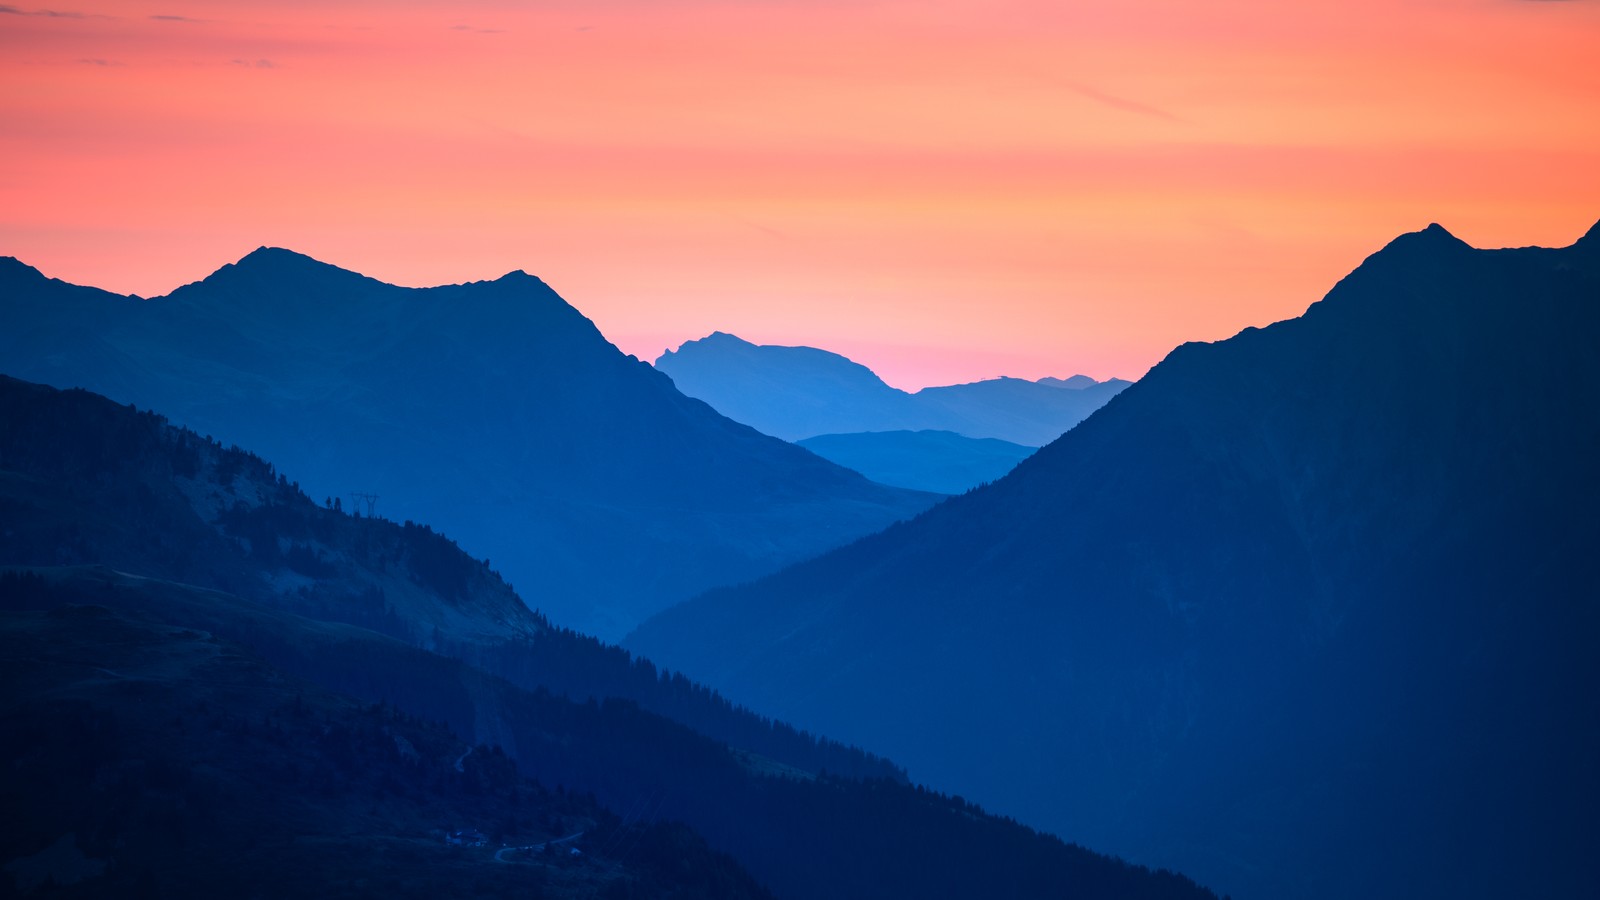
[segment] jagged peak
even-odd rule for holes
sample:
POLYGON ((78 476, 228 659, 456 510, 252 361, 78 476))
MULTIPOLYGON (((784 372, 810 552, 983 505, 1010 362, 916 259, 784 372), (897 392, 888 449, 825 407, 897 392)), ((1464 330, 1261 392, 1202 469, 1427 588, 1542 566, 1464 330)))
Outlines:
POLYGON ((1453 256, 1462 251, 1474 251, 1472 247, 1452 234, 1441 225, 1432 223, 1422 230, 1401 234, 1366 259, 1348 278, 1393 265, 1407 266, 1415 264, 1416 260, 1426 258, 1438 259, 1453 256))
POLYGON ((1403 234, 1390 243, 1385 249, 1401 246, 1408 247, 1460 248, 1471 249, 1470 245, 1454 235, 1438 223, 1431 223, 1420 231, 1403 234))
POLYGON ((238 264, 250 262, 268 261, 282 259, 293 259, 316 262, 312 257, 284 248, 264 245, 259 247, 242 257, 238 264))
POLYGON ((224 266, 220 271, 258 272, 279 275, 287 273, 337 273, 350 276, 366 277, 295 251, 277 247, 262 246, 252 251, 230 266, 224 266))
POLYGON ((663 359, 672 357, 679 353, 707 347, 752 348, 757 346, 735 335, 720 331, 715 331, 702 338, 685 341, 675 349, 667 349, 662 356, 663 359))
POLYGON ((46 276, 36 268, 23 262, 18 258, 10 256, 0 256, 0 276, 14 279, 23 278, 45 280, 46 276))
POLYGON ((543 285, 545 284, 542 279, 527 272, 524 269, 518 268, 507 273, 496 280, 497 282, 514 283, 526 281, 530 281, 543 285))

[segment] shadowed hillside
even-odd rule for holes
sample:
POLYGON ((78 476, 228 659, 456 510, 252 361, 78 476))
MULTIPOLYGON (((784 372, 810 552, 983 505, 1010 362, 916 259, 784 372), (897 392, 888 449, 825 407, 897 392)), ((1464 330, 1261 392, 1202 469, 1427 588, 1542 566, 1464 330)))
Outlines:
MULTIPOLYGON (((4 379, 0 392, 0 562, 28 568, 0 582, 0 597, 10 609, 50 609, 87 602, 238 643, 287 676, 445 725, 469 744, 496 748, 547 787, 588 795, 644 832, 633 840, 704 855, 690 835, 648 824, 680 819, 781 897, 974 896, 1211 897, 1184 877, 1132 867, 986 814, 967 802, 908 785, 899 770, 885 761, 753 716, 676 675, 550 625, 525 609, 490 569, 426 527, 353 517, 312 502, 261 459, 168 426, 161 419, 80 391, 61 391, 4 379)), ((22 737, 19 753, 37 752, 38 738, 22 737)), ((18 699, 36 701, 42 691, 27 687, 18 699)))
POLYGON ((774 714, 889 753, 920 775, 1070 838, 1185 871, 1241 898, 1595 896, 1600 712, 1592 687, 1600 681, 1600 585, 1593 562, 1600 498, 1600 226, 1569 249, 1475 250, 1434 226, 1401 237, 1370 258, 1302 316, 1210 345, 1186 344, 1085 422, 996 482, 856 544, 747 587, 713 592, 645 623, 629 645, 774 714))
MULTIPOLYGON (((14 895, 62 897, 374 896, 597 897, 770 897, 732 861, 680 825, 625 823, 584 795, 554 790, 521 776, 499 747, 465 744, 443 727, 381 704, 367 705, 285 675, 248 651, 208 633, 145 621, 95 606, 59 605, 46 612, 0 611, 0 665, 6 688, 0 695, 0 789, 10 813, 0 835, 1 878, 14 895), (475 831, 486 846, 451 845, 448 834, 475 831), (499 852, 506 845, 540 850, 499 852)), ((0 573, 0 593, 10 604, 52 593, 84 599, 108 595, 110 587, 78 588, 0 573)))
POLYGON ((115 570, 218 590, 315 620, 353 625, 499 672, 526 688, 546 688, 575 698, 626 697, 717 738, 807 771, 828 770, 849 775, 904 778, 897 768, 866 754, 806 735, 740 710, 709 691, 586 636, 557 628, 528 608, 494 571, 427 526, 348 515, 317 504, 261 458, 170 426, 158 415, 122 407, 83 391, 60 391, 0 377, 0 522, 0 565, 103 565, 115 570))

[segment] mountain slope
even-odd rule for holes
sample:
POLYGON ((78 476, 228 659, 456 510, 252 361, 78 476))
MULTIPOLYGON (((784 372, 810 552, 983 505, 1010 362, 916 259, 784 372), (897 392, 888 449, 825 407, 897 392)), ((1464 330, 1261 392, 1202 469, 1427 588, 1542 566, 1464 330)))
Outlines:
MULTIPOLYGON (((7 674, 1 701, 0 789, 12 814, 0 838, 3 881, 19 894, 80 897, 385 896, 648 897, 668 895, 770 897, 749 875, 681 826, 625 824, 588 799, 522 778, 498 748, 466 744, 439 725, 320 689, 209 633, 150 622, 101 607, 62 605, 45 612, 0 611, 0 670, 7 674), (469 828, 494 840, 490 847, 451 846, 444 835, 469 828), (500 847, 540 845, 579 835, 547 852, 496 853, 500 847)), ((7 600, 51 590, 42 579, 4 574, 0 583, 7 600)))
POLYGON ((1116 378, 1100 383, 1082 376, 1033 382, 1008 377, 961 385, 927 388, 912 394, 889 386, 869 369, 843 356, 814 348, 755 345, 719 331, 662 355, 655 363, 686 395, 704 400, 726 416, 768 434, 795 441, 826 434, 896 431, 943 430, 974 438, 995 438, 1031 447, 1041 446, 1068 430, 1129 384, 1116 378))
POLYGON ((397 288, 284 250, 262 249, 160 299, 140 300, 64 284, 10 259, 0 261, 0 358, 11 375, 62 386, 79 386, 162 411, 202 433, 225 434, 293 471, 317 498, 376 493, 380 514, 442 526, 497 563, 531 602, 561 623, 603 636, 618 636, 642 616, 713 585, 742 581, 872 531, 926 507, 934 498, 881 486, 729 420, 677 392, 667 378, 610 346, 591 323, 540 281, 519 271, 495 281, 422 289, 397 288))
POLYGON ((1300 317, 1214 344, 1181 346, 1137 384, 1001 480, 880 534, 747 587, 714 592, 646 622, 629 645, 772 713, 893 755, 915 772, 1071 838, 1186 871, 1238 897, 1590 896, 1600 889, 1586 856, 1600 834, 1590 811, 1599 800, 1600 711, 1591 688, 1600 678, 1600 583, 1594 571, 1600 431, 1600 226, 1570 249, 1474 250, 1434 225, 1379 251, 1300 317))
POLYGON ((947 431, 891 431, 850 434, 825 434, 797 441, 799 445, 826 459, 861 473, 873 481, 888 485, 947 494, 956 494, 1003 476, 1022 460, 1033 453, 1035 449, 992 438, 970 438, 947 431))
POLYGON ((588 637, 555 627, 525 605, 497 573, 427 526, 354 516, 318 506, 261 458, 169 426, 161 416, 124 407, 82 390, 60 391, 0 377, 0 564, 34 566, 93 565, 217 591, 310 619, 366 629, 416 647, 465 660, 531 690, 542 689, 579 699, 623 697, 722 741, 797 769, 903 780, 903 773, 878 758, 806 735, 734 707, 714 694, 588 637))
MULTIPOLYGON (((315 505, 269 464, 95 395, 0 378, 0 564, 25 567, 23 577, 0 575, 0 608, 38 610, 88 603, 243 645, 288 677, 445 725, 470 744, 502 748, 521 770, 567 793, 591 794, 623 818, 626 844, 664 852, 679 879, 694 880, 694 870, 671 859, 679 850, 693 860, 704 851, 680 830, 649 823, 680 819, 783 897, 972 896, 994 890, 1009 896, 1203 898, 1212 895, 1179 876, 1132 867, 984 813, 970 804, 908 785, 903 772, 883 760, 751 715, 683 678, 564 630, 529 611, 491 570, 427 527, 352 516, 315 505)), ((46 746, 40 733, 25 728, 14 733, 23 758, 46 746)), ((8 679, 32 703, 39 691, 8 679)))

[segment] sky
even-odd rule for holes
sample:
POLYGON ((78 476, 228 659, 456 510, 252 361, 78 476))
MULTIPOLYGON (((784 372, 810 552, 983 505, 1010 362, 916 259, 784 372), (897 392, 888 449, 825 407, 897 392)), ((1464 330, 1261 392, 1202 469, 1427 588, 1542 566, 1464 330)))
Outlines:
POLYGON ((1569 245, 1600 217, 1600 3, 1592 0, 1181 0, 544 0, 445 3, 416 0, 265 0, 24 3, 0 6, 0 250, 61 279, 147 296, 163 294, 263 245, 285 247, 391 282, 418 286, 486 279, 520 268, 542 277, 625 351, 646 359, 718 329, 760 343, 815 345, 847 354, 908 389, 1003 375, 1137 377, 1182 341, 1216 339, 1298 314, 1393 236, 1438 222, 1474 246, 1569 245))

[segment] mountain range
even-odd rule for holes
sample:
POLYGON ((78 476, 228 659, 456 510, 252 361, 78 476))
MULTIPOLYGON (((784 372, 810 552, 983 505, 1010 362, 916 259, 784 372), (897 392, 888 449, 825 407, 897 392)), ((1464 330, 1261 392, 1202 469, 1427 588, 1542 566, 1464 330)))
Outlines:
POLYGON ((495 572, 431 527, 331 508, 267 461, 97 395, 0 378, 0 667, 7 673, 0 697, 0 783, 13 813, 0 833, 0 886, 81 896, 353 895, 525 894, 536 887, 545 896, 794 897, 968 896, 1213 897, 1184 877, 1125 864, 990 815, 968 802, 913 785, 895 764, 739 709, 703 687, 534 614, 495 572), (519 849, 451 845, 445 835, 464 830, 519 847, 564 840, 574 831, 583 859, 519 849))
POLYGON ((1600 489, 1600 225, 1567 249, 1476 250, 1435 225, 1387 244, 1299 317, 1211 344, 1185 344, 1082 423, 996 481, 859 542, 746 586, 716 590, 648 620, 626 644, 771 714, 892 755, 913 772, 1027 822, 1146 863, 1175 867, 1239 898, 1600 896, 1592 849, 1600 842, 1600 703, 1600 586, 1594 563, 1600 489))
POLYGON ((366 503, 352 494, 377 495, 377 514, 446 528, 511 579, 529 601, 562 625, 614 639, 648 614, 713 586, 746 580, 866 534, 928 507, 936 496, 878 485, 801 449, 736 423, 678 392, 666 376, 619 351, 542 281, 518 271, 494 281, 421 289, 395 287, 288 251, 263 248, 161 298, 143 299, 62 283, 12 258, 0 258, 0 362, 12 376, 63 387, 81 387, 162 412, 180 424, 253 448, 296 476, 318 500, 366 503))
POLYGON ((893 388, 866 367, 843 356, 817 348, 757 345, 718 331, 663 354, 654 363, 684 394, 703 400, 723 414, 767 434, 794 441, 830 434, 927 430, 951 432, 970 438, 993 438, 1035 448, 1056 439, 1130 384, 1117 378, 1100 383, 1081 375, 1032 381, 1015 378, 997 378, 966 384, 926 388, 912 393, 893 388))

